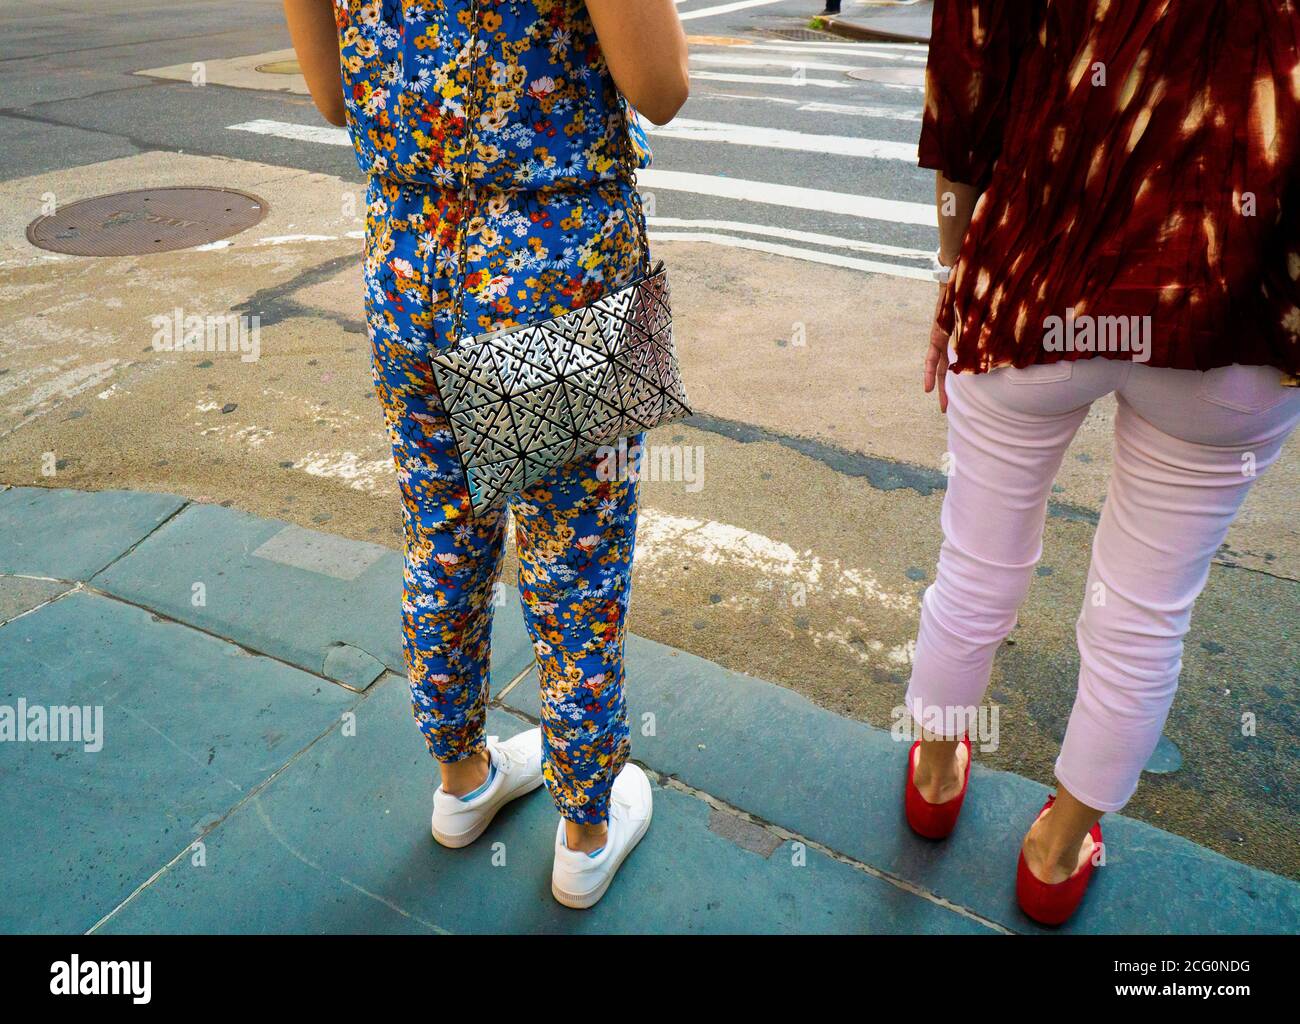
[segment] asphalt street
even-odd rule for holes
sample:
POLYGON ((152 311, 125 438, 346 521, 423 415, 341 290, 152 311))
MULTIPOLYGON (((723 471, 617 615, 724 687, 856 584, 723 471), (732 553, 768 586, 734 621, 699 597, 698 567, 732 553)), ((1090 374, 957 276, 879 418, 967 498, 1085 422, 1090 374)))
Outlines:
MULTIPOLYGON (((401 526, 391 463, 372 391, 360 304, 357 198, 364 181, 343 133, 321 120, 286 61, 288 39, 277 0, 154 3, 131 0, 29 4, 0 0, 0 484, 163 490, 398 548, 401 526), (135 188, 201 184, 243 189, 265 199, 269 213, 256 227, 214 246, 141 257, 64 258, 31 247, 24 232, 46 205, 135 188), (261 360, 151 352, 151 318, 174 308, 260 316, 261 360)), ((651 238, 671 267, 683 367, 698 415, 651 438, 667 456, 692 456, 703 475, 653 477, 645 483, 632 626, 640 634, 796 690, 833 711, 888 727, 907 678, 920 594, 934 576, 945 445, 943 417, 919 389, 920 361, 935 292, 927 270, 935 242, 932 175, 916 166, 925 46, 856 42, 807 30, 817 0, 684 0, 678 5, 691 40, 692 96, 676 121, 650 134, 656 162, 640 181, 651 210, 651 238)), ((1218 560, 1194 622, 1166 748, 1128 812, 1246 862, 1300 878, 1300 721, 1296 697, 1300 679, 1300 531, 1294 513, 1300 470, 1293 440, 1289 457, 1256 487, 1218 560), (1259 723, 1256 735, 1242 735, 1245 713, 1259 723)), ((1074 692, 1073 624, 1083 593, 1091 531, 1105 494, 1112 405, 1101 401, 1083 427, 1057 481, 1040 570, 1014 636, 1000 655, 990 694, 1001 712, 1002 738, 985 762, 1047 783, 1074 692)))

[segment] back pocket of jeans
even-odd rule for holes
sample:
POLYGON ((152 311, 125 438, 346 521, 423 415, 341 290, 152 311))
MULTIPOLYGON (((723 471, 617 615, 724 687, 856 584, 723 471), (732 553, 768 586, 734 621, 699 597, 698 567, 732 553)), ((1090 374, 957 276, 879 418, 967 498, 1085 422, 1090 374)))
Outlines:
POLYGON ((1069 380, 1073 372, 1073 361, 1062 360, 1054 363, 1045 363, 1035 364, 1021 368, 1007 368, 1006 379, 1011 383, 1019 385, 1030 385, 1055 383, 1069 380))
POLYGON ((1273 408, 1285 399, 1290 392, 1281 385, 1281 373, 1273 367, 1233 364, 1203 372, 1198 391, 1199 396, 1209 403, 1242 413, 1253 414, 1261 413, 1273 408))

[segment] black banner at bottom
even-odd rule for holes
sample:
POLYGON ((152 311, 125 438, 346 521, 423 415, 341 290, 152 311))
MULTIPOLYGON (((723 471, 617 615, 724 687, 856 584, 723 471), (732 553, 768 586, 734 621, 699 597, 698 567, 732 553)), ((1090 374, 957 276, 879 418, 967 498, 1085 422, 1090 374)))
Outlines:
POLYGON ((11 936, 0 938, 0 981, 9 1006, 93 1013, 97 1010, 212 1012, 283 1006, 295 1011, 402 1010, 441 1014, 464 1002, 490 1011, 494 999, 510 1005, 537 1000, 539 1012, 575 1012, 564 1004, 570 998, 607 1017, 620 1006, 688 1007, 697 1015, 715 998, 720 1012, 736 1013, 737 1002, 757 998, 764 1012, 807 1009, 841 995, 856 1009, 870 1014, 872 998, 891 1008, 901 999, 940 1006, 959 996, 967 1009, 974 993, 987 1008, 1044 998, 1059 1006, 1175 1004, 1181 1013, 1196 1003, 1220 1012, 1261 999, 1279 1001, 1293 992, 1300 941, 1295 936, 775 937, 732 936, 680 937, 534 935, 413 938, 353 936, 11 936))

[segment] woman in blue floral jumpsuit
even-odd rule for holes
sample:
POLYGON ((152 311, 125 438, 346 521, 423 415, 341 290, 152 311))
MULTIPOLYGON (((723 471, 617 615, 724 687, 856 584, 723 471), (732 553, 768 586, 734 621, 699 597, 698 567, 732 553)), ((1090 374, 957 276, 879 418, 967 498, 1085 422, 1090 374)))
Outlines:
MULTIPOLYGON (((430 353, 464 336, 551 318, 634 280, 643 269, 643 214, 633 175, 649 158, 637 119, 612 81, 584 0, 333 0, 349 126, 359 162, 369 176, 364 267, 367 317, 373 348, 373 375, 390 434, 405 511, 404 636, 415 718, 434 757, 447 766, 484 753, 493 600, 505 546, 506 513, 473 517, 460 465, 430 370, 430 353), (463 324, 453 312, 463 302, 463 324)), ((623 657, 637 515, 636 473, 610 474, 595 455, 569 465, 512 499, 523 611, 537 659, 542 695, 542 775, 563 818, 582 826, 606 822, 612 784, 630 756, 623 657)))

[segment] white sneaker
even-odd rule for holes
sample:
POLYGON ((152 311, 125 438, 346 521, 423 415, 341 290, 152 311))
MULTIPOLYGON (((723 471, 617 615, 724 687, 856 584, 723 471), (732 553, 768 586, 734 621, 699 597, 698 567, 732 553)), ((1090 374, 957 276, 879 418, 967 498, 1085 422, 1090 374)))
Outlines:
POLYGON ((444 847, 459 848, 469 845, 483 833, 501 808, 510 801, 534 790, 542 784, 541 739, 540 729, 532 729, 518 734, 503 743, 493 736, 488 737, 487 746, 491 762, 497 772, 486 791, 468 801, 447 793, 440 786, 434 791, 431 827, 433 837, 444 847))
POLYGON ((607 843, 597 855, 571 850, 565 845, 565 821, 561 819, 557 834, 552 882, 553 897, 562 904, 575 909, 590 908, 602 898, 622 863, 648 830, 652 814, 652 792, 650 782, 640 767, 630 763, 623 767, 613 785, 610 803, 607 843))

